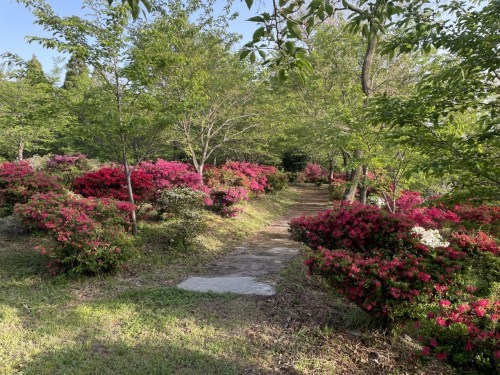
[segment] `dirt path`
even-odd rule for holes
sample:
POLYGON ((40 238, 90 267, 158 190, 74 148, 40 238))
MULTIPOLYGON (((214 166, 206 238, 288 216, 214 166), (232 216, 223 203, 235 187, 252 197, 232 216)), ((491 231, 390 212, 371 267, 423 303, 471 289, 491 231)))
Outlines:
POLYGON ((278 273, 291 259, 299 253, 299 244, 290 239, 288 231, 288 223, 291 218, 303 215, 311 215, 328 207, 328 191, 316 187, 299 185, 291 188, 296 190, 301 194, 300 202, 293 206, 286 215, 268 225, 265 229, 249 237, 239 246, 222 258, 207 264, 205 271, 199 275, 194 275, 181 282, 178 287, 182 289, 195 291, 230 292, 242 294, 267 295, 275 295, 274 287, 278 273))

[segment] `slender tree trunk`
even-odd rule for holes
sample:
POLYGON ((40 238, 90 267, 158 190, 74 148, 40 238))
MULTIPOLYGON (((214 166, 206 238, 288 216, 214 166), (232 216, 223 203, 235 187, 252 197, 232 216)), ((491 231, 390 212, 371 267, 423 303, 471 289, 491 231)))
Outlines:
MULTIPOLYGON (((372 96, 372 84, 371 71, 377 46, 378 39, 376 34, 372 34, 370 37, 363 61, 361 79, 362 90, 365 96, 364 106, 366 106, 366 99, 372 96)), ((344 195, 344 199, 352 203, 355 199, 356 190, 357 186, 361 180, 361 175, 363 172, 363 168, 360 164, 354 171, 350 179, 351 183, 348 184, 344 195)), ((363 190, 363 186, 360 186, 361 189, 360 194, 360 200, 366 202, 366 196, 367 192, 363 190)), ((354 154, 356 158, 360 158, 364 155, 362 150, 355 150, 354 154)))
POLYGON ((135 206, 135 201, 133 192, 133 188, 131 178, 132 169, 131 168, 128 161, 126 145, 126 139, 123 133, 121 137, 122 139, 122 155, 124 168, 124 172, 126 184, 127 193, 129 201, 134 207, 131 213, 132 233, 135 237, 138 233, 137 216, 135 206))
POLYGON ((329 161, 329 181, 331 181, 333 180, 334 172, 334 168, 335 162, 333 154, 328 153, 330 154, 328 155, 329 161))
POLYGON ((367 200, 368 191, 367 176, 368 169, 366 165, 363 165, 362 168, 362 183, 361 183, 359 195, 360 195, 359 199, 362 204, 366 204, 367 200))
MULTIPOLYGON (((346 189, 344 193, 343 200, 351 203, 354 202, 356 195, 358 185, 361 177, 362 171, 361 165, 360 165, 350 173, 350 177, 347 181, 346 189)), ((355 157, 362 157, 362 151, 356 149, 355 153, 355 157)))
POLYGON ((24 160, 24 150, 25 144, 23 140, 21 139, 18 144, 18 159, 19 161, 24 160))

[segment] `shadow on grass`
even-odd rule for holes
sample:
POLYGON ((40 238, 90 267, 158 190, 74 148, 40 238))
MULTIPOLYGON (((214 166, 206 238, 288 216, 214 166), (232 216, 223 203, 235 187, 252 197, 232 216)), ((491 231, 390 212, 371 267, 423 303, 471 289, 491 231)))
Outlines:
POLYGON ((32 360, 20 369, 23 374, 41 375, 46 374, 56 375, 79 374, 119 375, 170 374, 218 374, 267 374, 272 373, 240 361, 226 358, 223 354, 215 355, 197 350, 167 343, 130 345, 122 342, 104 342, 96 340, 91 340, 85 345, 76 345, 70 348, 51 351, 35 356, 32 360))

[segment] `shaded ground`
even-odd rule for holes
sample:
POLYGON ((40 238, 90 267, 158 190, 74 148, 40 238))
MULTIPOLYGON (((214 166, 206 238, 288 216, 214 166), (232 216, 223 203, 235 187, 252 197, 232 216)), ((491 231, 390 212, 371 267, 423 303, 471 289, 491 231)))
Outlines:
POLYGON ((207 264, 204 271, 200 274, 190 277, 177 285, 182 289, 194 291, 230 292, 242 294, 269 295, 275 294, 276 281, 280 270, 284 267, 299 253, 300 245, 290 239, 288 232, 288 223, 291 218, 303 215, 310 215, 327 208, 329 204, 328 193, 325 189, 320 189, 311 185, 300 185, 292 187, 300 194, 300 200, 297 204, 293 205, 286 215, 272 222, 262 230, 252 235, 233 251, 221 258, 207 264))

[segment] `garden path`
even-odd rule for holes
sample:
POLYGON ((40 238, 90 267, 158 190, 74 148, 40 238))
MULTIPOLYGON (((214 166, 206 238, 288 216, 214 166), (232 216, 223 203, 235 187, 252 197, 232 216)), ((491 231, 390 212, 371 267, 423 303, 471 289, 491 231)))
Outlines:
POLYGON ((303 215, 310 215, 327 208, 329 204, 328 193, 325 189, 318 188, 314 186, 298 185, 291 187, 300 193, 300 201, 292 207, 286 215, 274 221, 261 231, 246 238, 243 243, 228 254, 208 264, 202 274, 192 276, 178 284, 179 288, 192 291, 225 293, 229 292, 241 294, 267 295, 274 295, 278 273, 291 260, 299 254, 300 244, 291 240, 288 231, 288 223, 292 218, 303 215))

